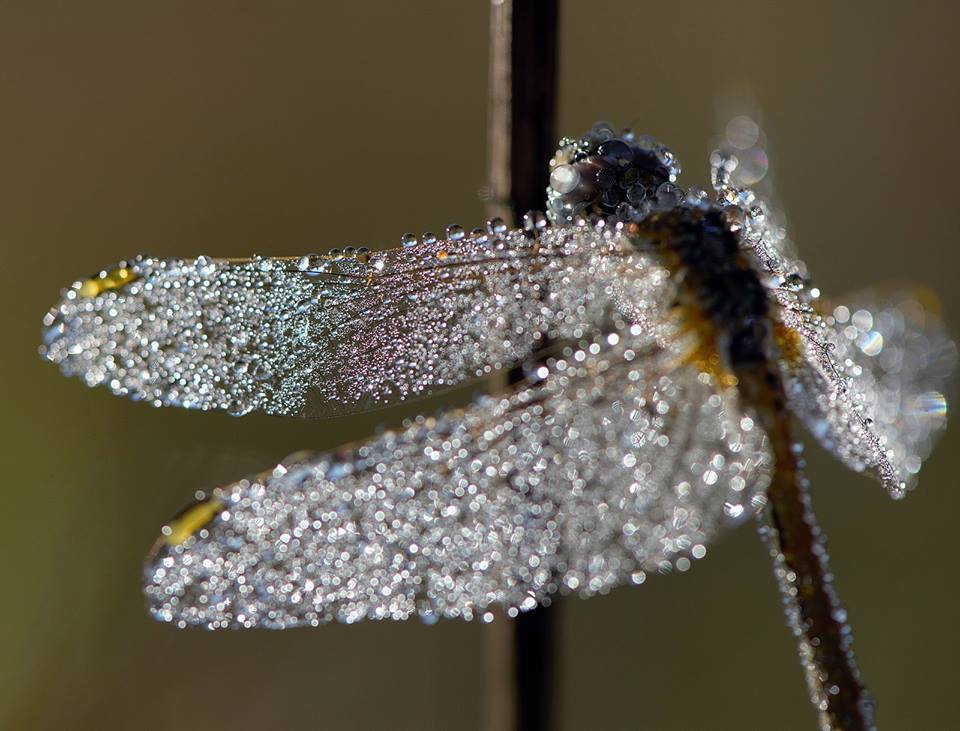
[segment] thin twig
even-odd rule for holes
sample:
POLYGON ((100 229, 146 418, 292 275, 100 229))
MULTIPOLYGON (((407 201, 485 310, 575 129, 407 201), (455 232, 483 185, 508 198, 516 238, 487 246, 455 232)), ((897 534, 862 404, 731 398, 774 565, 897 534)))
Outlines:
MULTIPOLYGON (((488 120, 487 152, 488 156, 488 189, 486 203, 487 218, 509 219, 511 215, 509 204, 510 188, 511 73, 510 60, 512 2, 508 0, 492 0, 490 10, 488 120)), ((499 612, 497 619, 484 629, 483 639, 485 680, 484 731, 500 731, 513 727, 517 704, 513 640, 514 627, 499 612)), ((494 377, 491 390, 505 390, 507 385, 504 377, 494 377)))
POLYGON ((499 217, 505 220, 511 218, 510 198, 511 190, 510 162, 511 148, 511 56, 512 0, 491 0, 490 29, 488 113, 488 134, 487 145, 489 197, 487 203, 487 215, 491 218, 499 217))

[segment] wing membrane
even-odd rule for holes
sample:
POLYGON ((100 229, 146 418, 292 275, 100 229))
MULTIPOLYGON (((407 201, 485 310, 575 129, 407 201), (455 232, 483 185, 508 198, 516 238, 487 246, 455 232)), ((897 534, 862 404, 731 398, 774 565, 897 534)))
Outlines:
POLYGON ((274 471, 214 491, 214 499, 224 510, 208 527, 177 545, 166 543, 147 561, 145 593, 154 616, 183 626, 279 628, 369 618, 482 617, 484 608, 500 604, 512 615, 541 603, 557 590, 592 595, 623 583, 641 583, 649 571, 685 570, 719 528, 749 516, 767 484, 772 461, 762 431, 738 411, 736 392, 722 389, 692 366, 675 367, 677 356, 634 328, 634 336, 581 345, 542 365, 549 372, 542 381, 525 383, 509 396, 488 399, 438 419, 420 419, 398 433, 386 435, 344 453, 293 458, 274 471))
POLYGON ((739 208, 742 212, 742 236, 754 253, 763 269, 777 277, 795 276, 804 277, 807 273, 806 265, 797 255, 795 247, 787 234, 783 212, 774 204, 773 187, 768 168, 769 164, 763 133, 753 121, 743 116, 729 122, 745 121, 752 126, 745 141, 741 135, 731 140, 729 123, 726 132, 726 138, 710 157, 712 187, 720 204, 739 208))
POLYGON ((791 405, 821 443, 854 469, 871 471, 897 497, 914 484, 920 467, 946 423, 948 389, 957 358, 956 347, 937 317, 920 302, 929 298, 913 290, 874 290, 854 294, 844 305, 816 309, 804 306, 796 299, 784 318, 802 337, 798 360, 785 370, 791 405))
POLYGON ((103 384, 118 394, 160 405, 320 416, 377 408, 475 378, 518 362, 537 349, 542 339, 565 340, 583 337, 612 319, 641 323, 657 318, 671 295, 667 272, 647 255, 638 254, 622 234, 603 228, 573 226, 546 230, 534 241, 518 231, 476 236, 333 260, 317 257, 294 260, 255 259, 247 261, 138 259, 130 264, 129 283, 84 296, 90 282, 77 282, 47 317, 44 356, 91 385, 103 384))
POLYGON ((921 465, 946 423, 946 390, 956 362, 956 348, 939 319, 920 303, 929 297, 904 289, 872 290, 855 294, 847 303, 834 307, 820 304, 818 291, 809 284, 806 265, 798 258, 782 224, 782 215, 758 192, 744 186, 740 156, 749 161, 758 149, 765 166, 766 155, 761 144, 744 152, 728 146, 716 151, 711 158, 712 180, 719 201, 743 210, 743 237, 770 278, 786 335, 781 338, 782 368, 791 406, 821 443, 854 470, 871 472, 897 497, 914 484, 921 465))

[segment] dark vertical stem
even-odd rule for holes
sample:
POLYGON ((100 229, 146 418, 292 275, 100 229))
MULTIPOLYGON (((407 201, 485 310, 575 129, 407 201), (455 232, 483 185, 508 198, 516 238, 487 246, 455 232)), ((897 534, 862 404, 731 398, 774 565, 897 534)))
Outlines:
POLYGON ((514 643, 517 703, 516 712, 516 728, 520 731, 538 731, 553 728, 555 668, 554 650, 557 639, 557 621, 558 607, 554 605, 549 607, 539 607, 520 615, 515 621, 514 643))
MULTIPOLYGON (((511 219, 516 226, 528 210, 543 208, 548 180, 548 162, 554 151, 557 60, 558 0, 491 0, 491 21, 489 147, 490 215, 511 219)), ((536 731, 551 728, 552 722, 557 609, 539 608, 523 614, 513 622, 513 672, 514 686, 512 696, 514 727, 520 731, 536 731)), ((504 693, 499 693, 491 702, 501 705, 504 693)), ((501 715, 493 709, 491 719, 501 715)))
POLYGON ((544 208, 549 175, 547 165, 556 147, 555 124, 557 57, 558 0, 514 0, 512 10, 511 75, 511 152, 510 156, 511 184, 510 203, 515 224, 519 222, 526 211, 544 208))
MULTIPOLYGON (((552 156, 556 143, 555 126, 558 4, 556 0, 515 0, 513 8, 511 53, 512 59, 511 208, 515 222, 519 222, 526 211, 544 208, 549 175, 547 163, 552 156)), ((557 630, 557 606, 537 608, 518 617, 515 624, 514 642, 517 702, 516 728, 520 731, 541 731, 552 727, 554 667, 554 654, 557 630)))

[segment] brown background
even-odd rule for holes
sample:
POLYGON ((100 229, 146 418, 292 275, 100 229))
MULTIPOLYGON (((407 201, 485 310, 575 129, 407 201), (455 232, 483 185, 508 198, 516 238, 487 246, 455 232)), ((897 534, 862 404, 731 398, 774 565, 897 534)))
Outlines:
MULTIPOLYGON (((403 231, 437 230, 453 220, 472 227, 483 218, 476 191, 483 184, 487 12, 483 3, 0 2, 0 239, 3 285, 2 432, 4 476, 0 560, 0 723, 12 729, 250 729, 294 727, 428 729, 477 728, 481 711, 483 627, 458 623, 340 626, 282 633, 179 633, 146 618, 139 590, 141 559, 161 523, 199 488, 229 480, 302 448, 325 448, 369 433, 381 418, 395 425, 407 411, 315 423, 152 410, 67 381, 36 357, 41 316, 65 283, 141 249, 161 255, 294 253, 347 244, 391 247, 403 231)), ((684 182, 706 184, 706 157, 719 121, 718 102, 749 89, 764 112, 780 194, 805 257, 828 294, 891 278, 924 282, 941 294, 947 316, 960 331, 960 290, 957 286, 958 14, 953 3, 739 3, 688 1, 681 3, 567 2, 562 17, 561 132, 579 133, 598 117, 634 125, 667 141, 685 163, 684 182)), ((764 552, 754 531, 749 526, 721 540, 696 570, 590 601, 566 601, 562 621, 561 728, 728 729, 811 729, 815 726, 764 552)), ((879 699, 883 729, 956 728, 957 591, 955 566, 960 430, 954 428, 929 462, 919 492, 895 504, 875 485, 814 451, 811 468, 817 508, 828 530, 840 591, 852 613, 863 672, 879 699)))

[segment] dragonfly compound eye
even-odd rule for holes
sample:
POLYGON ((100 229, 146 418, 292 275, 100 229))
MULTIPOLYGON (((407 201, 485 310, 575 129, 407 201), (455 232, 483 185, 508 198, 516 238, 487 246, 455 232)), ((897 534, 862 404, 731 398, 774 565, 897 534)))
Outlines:
POLYGON ((564 138, 550 164, 550 184, 547 190, 548 214, 554 223, 570 223, 580 216, 621 221, 638 221, 654 210, 674 207, 682 196, 680 189, 674 184, 680 172, 680 165, 671 151, 659 142, 647 136, 635 136, 629 129, 617 134, 609 124, 601 122, 596 124, 586 135, 576 139, 564 138))

